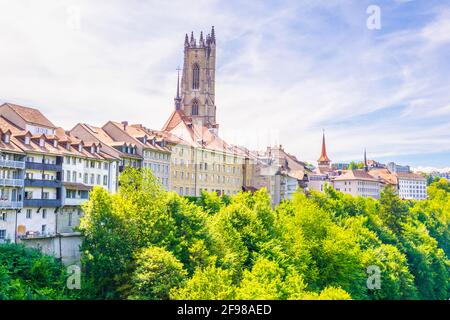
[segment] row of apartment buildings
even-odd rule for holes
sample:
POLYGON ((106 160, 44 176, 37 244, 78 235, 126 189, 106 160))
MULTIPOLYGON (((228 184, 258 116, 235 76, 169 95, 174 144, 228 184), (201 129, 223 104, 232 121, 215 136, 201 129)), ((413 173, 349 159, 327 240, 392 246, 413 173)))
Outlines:
POLYGON ((130 125, 126 122, 109 121, 100 128, 80 122, 68 131, 56 126, 37 109, 6 103, 0 106, 0 241, 21 242, 57 256, 67 263, 77 260, 80 237, 74 230, 82 215, 81 204, 89 198, 89 191, 95 186, 100 186, 112 193, 117 192, 119 176, 126 166, 151 169, 162 188, 184 195, 198 196, 203 191, 212 191, 222 194, 232 195, 242 190, 245 174, 244 165, 247 158, 241 149, 227 144, 216 135, 201 125, 189 122, 188 118, 181 119, 178 112, 174 112, 163 131, 149 129, 140 124, 130 125))

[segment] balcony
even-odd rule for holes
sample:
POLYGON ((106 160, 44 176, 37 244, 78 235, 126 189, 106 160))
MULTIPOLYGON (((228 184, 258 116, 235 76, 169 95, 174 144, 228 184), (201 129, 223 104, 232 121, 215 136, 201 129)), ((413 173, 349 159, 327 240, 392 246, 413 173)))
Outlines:
POLYGON ((60 207, 61 205, 61 200, 59 199, 25 199, 23 203, 23 206, 26 207, 60 207))
POLYGON ((25 179, 24 185, 27 187, 42 187, 59 188, 62 186, 62 182, 58 180, 52 180, 32 179, 25 179))
POLYGON ((65 197, 63 206, 79 206, 89 200, 86 198, 66 198, 65 197))
POLYGON ((4 167, 18 169, 25 169, 25 162, 23 161, 18 161, 10 160, 0 159, 0 167, 4 167))
POLYGON ((0 200, 0 209, 21 209, 23 206, 23 202, 19 201, 18 201, 0 200))
POLYGON ((24 185, 24 180, 22 179, 0 179, 0 186, 6 186, 19 187, 23 187, 24 185))
POLYGON ((25 162, 25 168, 28 169, 38 170, 51 171, 58 171, 56 172, 62 171, 62 165, 60 164, 51 164, 35 162, 25 162))

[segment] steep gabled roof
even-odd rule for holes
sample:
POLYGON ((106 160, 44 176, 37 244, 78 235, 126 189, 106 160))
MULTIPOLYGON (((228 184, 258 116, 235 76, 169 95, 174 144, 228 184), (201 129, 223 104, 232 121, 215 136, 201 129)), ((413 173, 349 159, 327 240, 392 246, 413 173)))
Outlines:
POLYGON ((56 128, 56 126, 49 120, 38 110, 33 108, 27 107, 22 106, 10 103, 6 103, 1 106, 7 106, 10 108, 17 114, 25 121, 29 123, 35 124, 51 128, 56 128))

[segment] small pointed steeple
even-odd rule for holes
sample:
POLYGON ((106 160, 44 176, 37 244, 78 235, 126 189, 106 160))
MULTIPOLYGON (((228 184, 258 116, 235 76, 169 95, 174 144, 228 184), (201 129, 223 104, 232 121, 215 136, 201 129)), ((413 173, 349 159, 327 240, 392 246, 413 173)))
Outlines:
POLYGON ((367 173, 368 169, 368 165, 367 161, 366 148, 364 150, 364 169, 367 173))
POLYGON ((178 66, 177 71, 178 72, 177 79, 177 91, 176 96, 174 100, 175 104, 175 108, 176 110, 180 110, 181 108, 181 98, 179 94, 179 79, 180 69, 178 66))
POLYGON ((185 38, 185 42, 184 43, 185 47, 189 46, 189 40, 188 35, 186 32, 185 38))
POLYGON ((319 167, 320 166, 329 166, 329 165, 331 161, 328 157, 326 151, 326 147, 325 136, 324 129, 323 131, 322 148, 320 157, 318 160, 319 167))
POLYGON ((215 33, 214 26, 212 26, 211 33, 211 41, 214 45, 216 43, 215 38, 215 33))

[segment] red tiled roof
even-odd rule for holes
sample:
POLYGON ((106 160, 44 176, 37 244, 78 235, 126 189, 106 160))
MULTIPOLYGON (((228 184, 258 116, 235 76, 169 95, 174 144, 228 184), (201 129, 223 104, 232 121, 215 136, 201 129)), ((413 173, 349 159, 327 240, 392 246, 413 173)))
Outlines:
POLYGON ((18 114, 21 118, 27 122, 34 124, 45 126, 45 127, 56 128, 54 124, 43 115, 39 110, 32 108, 22 106, 10 103, 6 103, 2 106, 8 106, 18 114))

